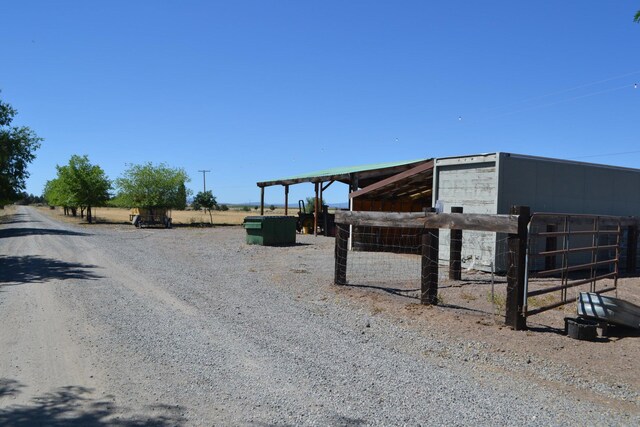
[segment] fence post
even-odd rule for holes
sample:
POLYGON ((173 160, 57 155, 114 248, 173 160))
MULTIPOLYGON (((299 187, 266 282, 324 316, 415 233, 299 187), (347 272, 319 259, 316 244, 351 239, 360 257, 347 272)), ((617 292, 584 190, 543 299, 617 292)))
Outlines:
POLYGON ((636 225, 630 225, 627 230, 627 255, 626 270, 626 274, 631 276, 635 275, 636 271, 637 256, 638 230, 636 225))
POLYGON ((336 224, 335 247, 335 270, 334 283, 337 285, 346 285, 347 283, 346 277, 347 269, 347 258, 348 252, 347 248, 348 236, 348 232, 349 228, 344 224, 336 224))
MULTIPOLYGON (((421 266, 421 304, 430 305, 437 305, 438 281, 438 268, 439 246, 439 229, 425 229, 422 235, 421 266)), ((425 213, 430 212, 435 212, 434 208, 425 209, 425 213)))
MULTIPOLYGON (((462 230, 454 229, 450 229, 450 235, 449 278, 451 280, 461 280, 461 261, 462 239, 462 230)), ((451 207, 451 213, 463 213, 463 207, 451 207)))
POLYGON ((518 234, 508 234, 509 259, 507 281, 506 309, 505 324, 515 330, 522 330, 526 329, 526 319, 524 311, 524 297, 526 261, 527 231, 527 226, 530 219, 530 208, 525 206, 511 206, 510 215, 518 215, 518 234))

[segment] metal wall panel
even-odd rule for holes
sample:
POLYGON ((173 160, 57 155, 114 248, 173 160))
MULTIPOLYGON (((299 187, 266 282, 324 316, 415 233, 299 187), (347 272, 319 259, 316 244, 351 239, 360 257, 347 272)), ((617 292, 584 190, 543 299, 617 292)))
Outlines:
POLYGON ((500 178, 497 213, 508 213, 511 205, 525 205, 530 207, 532 212, 574 213, 599 215, 634 216, 640 215, 640 170, 629 169, 566 161, 513 155, 500 153, 500 178))

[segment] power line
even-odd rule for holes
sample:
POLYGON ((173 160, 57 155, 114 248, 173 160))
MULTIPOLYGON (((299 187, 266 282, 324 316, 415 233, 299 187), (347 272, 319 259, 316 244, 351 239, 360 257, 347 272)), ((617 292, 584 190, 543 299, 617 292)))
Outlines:
POLYGON ((501 106, 491 107, 487 110, 492 110, 509 107, 521 104, 554 96, 584 88, 611 81, 616 80, 638 74, 640 74, 640 70, 613 77, 603 79, 561 90, 549 93, 543 95, 535 96, 527 98, 507 104, 501 106))
POLYGON ((580 95, 573 96, 568 98, 562 98, 554 101, 536 105, 532 105, 528 107, 524 106, 519 109, 510 108, 511 111, 487 115, 492 111, 516 106, 540 100, 565 93, 607 82, 635 75, 640 74, 640 70, 616 76, 587 83, 570 88, 538 96, 531 97, 521 100, 499 106, 487 108, 483 110, 477 111, 478 115, 484 113, 485 116, 474 119, 472 115, 466 114, 457 116, 459 123, 464 118, 470 117, 471 121, 465 120, 468 123, 479 122, 538 109, 544 108, 579 99, 621 90, 629 88, 638 88, 638 83, 628 83, 622 86, 599 90, 580 95))
POLYGON ((606 153, 590 155, 573 157, 575 159, 594 158, 599 157, 603 157, 620 155, 635 154, 640 153, 640 150, 633 150, 635 151, 631 151, 612 153, 606 153))

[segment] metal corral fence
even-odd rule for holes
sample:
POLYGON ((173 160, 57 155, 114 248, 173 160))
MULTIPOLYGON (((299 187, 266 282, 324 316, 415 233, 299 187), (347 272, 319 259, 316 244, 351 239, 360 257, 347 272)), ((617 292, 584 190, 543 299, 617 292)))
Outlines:
POLYGON ((629 274, 635 274, 637 262, 637 219, 629 217, 536 213, 531 218, 528 229, 526 297, 524 310, 526 316, 531 316, 575 301, 580 291, 603 293, 617 290, 617 282, 622 269, 629 274), (533 299, 537 300, 536 307, 531 310, 529 302, 533 299))
MULTIPOLYGON (((336 211, 335 272, 335 284, 342 285, 368 286, 383 282, 387 288, 404 283, 420 283, 420 287, 414 290, 422 304, 439 304, 438 283, 445 280, 463 281, 475 285, 483 283, 473 272, 476 261, 483 261, 485 272, 490 267, 491 298, 494 299, 494 285, 501 286, 505 323, 515 329, 526 329, 526 318, 576 300, 568 292, 587 286, 591 292, 615 291, 620 270, 635 275, 637 263, 638 219, 630 217, 620 217, 530 213, 529 207, 513 206, 509 215, 463 214, 460 208, 454 208, 452 213, 407 213, 336 211), (365 264, 356 266, 349 258, 365 259, 365 264), (440 240, 440 229, 446 230, 446 242, 440 240), (542 296, 556 293, 560 297, 547 300, 542 296), (444 273, 440 265, 448 256, 448 263, 444 273), (497 265, 500 275, 496 280, 494 273, 497 265), (448 249, 444 257, 440 252, 443 248, 448 249), (492 257, 481 255, 490 252, 492 257)), ((398 291, 412 291, 411 287, 396 286, 398 291)))

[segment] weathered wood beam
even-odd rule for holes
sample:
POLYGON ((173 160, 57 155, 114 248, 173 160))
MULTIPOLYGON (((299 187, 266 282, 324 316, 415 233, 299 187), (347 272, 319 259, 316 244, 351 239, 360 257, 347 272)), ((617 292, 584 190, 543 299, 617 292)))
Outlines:
POLYGON ((381 189, 388 186, 392 186, 401 181, 417 174, 432 170, 434 166, 433 160, 431 160, 412 168, 370 185, 360 190, 354 192, 350 194, 350 198, 358 197, 364 194, 381 189))
POLYGON ((519 218, 519 226, 515 233, 508 234, 508 246, 509 250, 508 259, 507 286, 505 324, 516 330, 523 330, 527 328, 526 321, 524 303, 525 294, 526 256, 528 225, 530 218, 530 208, 523 206, 512 206, 510 212, 519 218))
POLYGON ((289 185, 285 185, 285 216, 289 215, 288 214, 288 205, 289 189, 289 185))
POLYGON ((385 212, 341 211, 336 211, 335 222, 359 226, 369 226, 411 228, 456 229, 510 233, 518 233, 518 215, 464 214, 458 213, 425 213, 421 212, 409 213, 385 212))
MULTIPOLYGON (((461 280, 461 264, 462 242, 462 230, 454 230, 456 229, 450 231, 450 235, 449 276, 449 280, 461 280)), ((463 207, 451 207, 451 213, 463 213, 463 207)))

